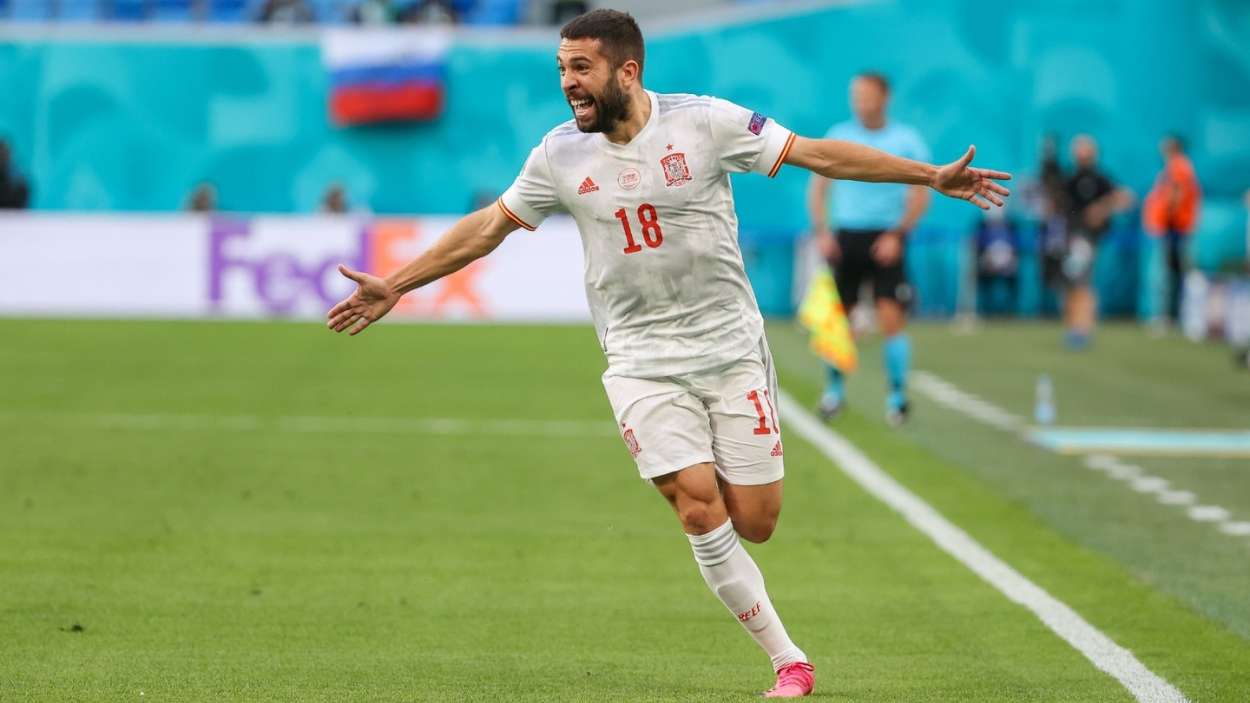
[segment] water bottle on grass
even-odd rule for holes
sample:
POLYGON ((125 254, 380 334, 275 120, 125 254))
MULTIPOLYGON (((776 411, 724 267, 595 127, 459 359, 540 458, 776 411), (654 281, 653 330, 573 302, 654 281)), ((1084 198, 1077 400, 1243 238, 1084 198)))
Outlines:
POLYGON ((1037 381, 1035 397, 1035 410, 1034 414, 1036 423, 1040 425, 1050 425, 1054 423, 1056 418, 1056 409, 1054 399, 1054 391, 1052 381, 1048 375, 1042 374, 1037 381))

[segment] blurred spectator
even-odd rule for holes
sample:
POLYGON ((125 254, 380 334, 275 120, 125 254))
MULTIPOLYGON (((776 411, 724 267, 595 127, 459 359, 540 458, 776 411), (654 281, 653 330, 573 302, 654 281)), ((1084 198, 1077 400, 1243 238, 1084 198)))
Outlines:
POLYGON ((28 184, 17 172, 15 167, 12 163, 10 147, 6 141, 0 139, 0 209, 24 209, 28 206, 30 193, 28 184))
POLYGON ((974 237, 978 298, 985 314, 1014 314, 1018 301, 1019 263, 1021 246, 1019 228, 1016 222, 1007 216, 1005 208, 993 208, 983 214, 974 237))
POLYGON ((1041 161, 1036 185, 1032 190, 1030 201, 1034 216, 1040 224, 1039 234, 1044 280, 1053 287, 1060 288, 1062 283, 1062 264, 1067 252, 1068 236, 1067 178, 1059 162, 1059 136, 1049 133, 1043 140, 1041 161))
POLYGON ((261 8, 258 18, 260 22, 274 24, 293 24, 310 23, 316 20, 313 10, 302 0, 266 0, 261 8))
POLYGON ((414 23, 430 25, 444 25, 455 24, 458 20, 455 10, 448 0, 415 0, 399 11, 398 18, 401 23, 414 23))
MULTIPOLYGON (((1042 158, 1039 174, 1039 183, 1042 201, 1039 216, 1044 221, 1058 217, 1065 219, 1068 209, 1067 176, 1060 165, 1059 154, 1059 135, 1051 133, 1043 139, 1042 150, 1042 158)), ((1057 226, 1060 230, 1066 231, 1066 224, 1057 226)))
POLYGON ((576 17, 587 12, 589 9, 588 3, 583 0, 556 0, 551 5, 551 15, 550 20, 553 25, 562 25, 576 17))
POLYGON ((1247 226, 1246 237, 1246 254, 1245 269, 1247 273, 1250 273, 1250 189, 1247 189, 1243 195, 1243 202, 1247 211, 1247 215, 1246 222, 1247 226))
POLYGON ((327 214, 344 214, 348 213, 350 208, 345 191, 341 184, 335 183, 329 186, 323 196, 320 207, 320 212, 327 214))
POLYGON ((217 191, 214 185, 208 182, 202 182, 192 192, 188 199, 186 206, 187 211, 199 213, 209 213, 217 211, 217 191))
POLYGON ((379 25, 393 23, 396 19, 396 11, 390 0, 364 0, 353 7, 348 17, 353 23, 367 25, 379 25))
MULTIPOLYGON (((1247 209, 1246 236, 1246 258, 1244 264, 1246 273, 1250 275, 1250 188, 1244 193, 1244 203, 1247 209)), ((1235 351, 1234 359, 1241 369, 1250 371, 1250 340, 1244 340, 1240 348, 1235 351)), ((1234 339, 1234 344, 1238 343, 1234 339)))
POLYGON ((1174 322, 1179 322, 1179 306, 1183 275, 1183 242, 1194 232, 1201 201, 1201 190, 1192 164, 1186 155, 1184 141, 1178 135, 1168 135, 1159 145, 1165 163, 1144 202, 1143 223, 1147 233, 1155 238, 1163 237, 1167 252, 1168 292, 1166 316, 1174 322))
POLYGON ((1133 206, 1133 196, 1130 191, 1115 186, 1111 178, 1101 170, 1098 164, 1098 145, 1089 135, 1079 135, 1072 140, 1072 154, 1076 169, 1066 184, 1065 195, 1069 221, 1066 253, 1061 266, 1061 279, 1065 289, 1064 302, 1065 342, 1070 349, 1079 350, 1086 348, 1090 342, 1096 320, 1097 301, 1092 285, 1092 275, 1099 241, 1108 228, 1112 215, 1133 206))

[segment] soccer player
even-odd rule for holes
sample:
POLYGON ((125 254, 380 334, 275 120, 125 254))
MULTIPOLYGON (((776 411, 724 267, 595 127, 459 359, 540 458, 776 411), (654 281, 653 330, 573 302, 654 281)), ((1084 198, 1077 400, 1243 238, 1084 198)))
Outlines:
MULTIPOLYGON (((906 383, 911 353, 909 337, 904 332, 907 310, 912 296, 903 265, 906 238, 929 206, 929 190, 924 183, 868 183, 852 180, 839 184, 835 190, 836 233, 830 230, 827 205, 832 179, 819 171, 814 171, 809 183, 808 206, 811 225, 821 251, 833 271, 839 294, 849 316, 857 304, 864 279, 872 281, 877 322, 886 339, 882 349, 889 388, 885 413, 890 424, 902 424, 908 414, 906 383)), ((850 86, 850 100, 855 119, 832 126, 826 138, 863 144, 899 156, 920 161, 929 161, 929 150, 915 129, 886 118, 890 91, 887 79, 879 73, 864 72, 854 78, 850 86)), ((825 389, 818 409, 823 418, 830 419, 841 411, 845 400, 844 375, 840 369, 827 364, 825 389)))
POLYGON ((739 541, 764 542, 774 531, 782 501, 783 453, 776 407, 776 380, 760 314, 742 264, 729 173, 751 171, 772 177, 787 162, 834 178, 900 182, 928 186, 987 208, 1009 193, 992 179, 1008 179, 1008 174, 971 168, 972 148, 956 162, 940 168, 844 142, 803 139, 763 115, 719 99, 689 95, 660 95, 643 89, 644 43, 636 22, 626 13, 596 9, 564 25, 555 63, 574 119, 554 128, 531 153, 515 183, 493 205, 462 218, 427 251, 385 279, 339 267, 359 288, 327 313, 330 329, 357 334, 386 314, 405 293, 439 279, 490 253, 514 229, 535 230, 548 215, 565 211, 574 217, 584 243, 586 291, 598 336, 609 366, 602 379, 622 437, 643 479, 650 480, 675 511, 708 586, 770 658, 777 677, 769 697, 798 697, 813 690, 813 669, 806 654, 792 642, 770 600, 760 570, 739 541))

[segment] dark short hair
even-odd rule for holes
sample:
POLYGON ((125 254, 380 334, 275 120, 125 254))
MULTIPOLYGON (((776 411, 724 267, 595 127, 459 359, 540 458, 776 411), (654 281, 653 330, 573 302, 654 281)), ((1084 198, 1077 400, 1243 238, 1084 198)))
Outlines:
POLYGON ((876 85, 884 94, 890 94, 890 85, 888 80, 882 73, 874 71, 862 71, 856 75, 856 78, 870 82, 876 85))
POLYGON ((635 19, 629 13, 608 9, 597 9, 573 18, 561 28, 560 35, 563 39, 596 39, 600 41, 600 49, 612 64, 614 68, 621 66, 626 61, 632 59, 638 63, 640 75, 644 64, 645 50, 643 36, 635 19))
POLYGON ((1187 152, 1187 142, 1184 136, 1177 132, 1170 132, 1165 135, 1165 139, 1171 140, 1176 146, 1179 151, 1183 153, 1187 152))

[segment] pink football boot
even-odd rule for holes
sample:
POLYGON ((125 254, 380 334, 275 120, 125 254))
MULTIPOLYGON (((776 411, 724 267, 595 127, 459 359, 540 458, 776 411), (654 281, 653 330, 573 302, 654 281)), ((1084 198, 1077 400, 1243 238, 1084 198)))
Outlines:
POLYGON ((777 684, 762 695, 766 698, 793 698, 805 696, 811 693, 814 687, 814 668, 810 663, 802 662, 797 662, 782 667, 777 673, 777 684))

